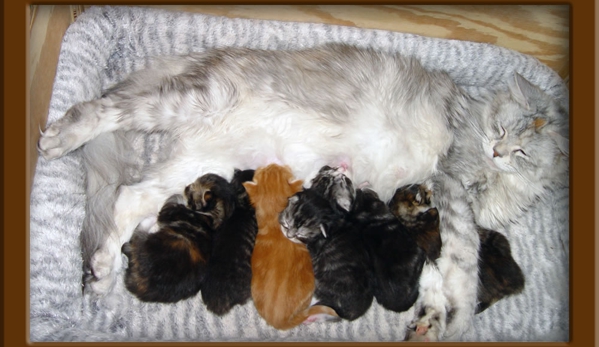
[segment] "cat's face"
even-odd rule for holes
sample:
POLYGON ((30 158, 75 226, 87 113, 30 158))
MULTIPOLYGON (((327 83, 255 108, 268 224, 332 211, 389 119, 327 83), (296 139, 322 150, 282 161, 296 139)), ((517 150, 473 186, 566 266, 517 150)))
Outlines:
POLYGON ((323 198, 313 192, 305 191, 296 194, 290 198, 287 206, 280 215, 279 219, 281 226, 281 230, 286 237, 290 240, 297 243, 305 243, 317 237, 326 237, 325 219, 330 218, 334 212, 329 203, 323 198))
POLYGON ((423 185, 418 185, 414 184, 401 187, 397 189, 392 198, 388 203, 388 205, 393 214, 404 220, 411 220, 430 209, 431 197, 432 192, 423 185))
POLYGON ((235 195, 229 183, 223 178, 214 174, 205 174, 184 189, 184 195, 187 200, 187 204, 189 208, 196 211, 209 213, 213 218, 213 225, 215 229, 227 218, 233 213, 235 195))
POLYGON ((319 171, 316 177, 312 180, 311 189, 324 196, 327 200, 336 202, 340 207, 346 211, 349 211, 354 200, 355 196, 355 190, 352 182, 346 175, 346 169, 342 167, 337 167, 323 166, 319 171))
POLYGON ((517 74, 509 85, 509 93, 499 94, 487 110, 488 114, 483 128, 486 138, 483 142, 483 159, 492 170, 522 174, 531 180, 544 172, 560 169, 556 167, 557 163, 563 164, 568 154, 568 140, 558 132, 560 119, 564 117, 559 114, 560 109, 551 98, 538 88, 517 74))

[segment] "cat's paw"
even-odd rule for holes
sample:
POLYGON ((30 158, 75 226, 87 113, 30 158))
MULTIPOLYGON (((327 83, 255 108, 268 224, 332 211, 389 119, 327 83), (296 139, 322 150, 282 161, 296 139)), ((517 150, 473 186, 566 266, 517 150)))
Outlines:
POLYGON ((409 325, 405 340, 408 341, 434 342, 439 340, 443 331, 442 312, 437 312, 434 308, 428 307, 422 310, 423 314, 409 325))
POLYGON ((388 204, 392 212, 398 217, 405 220, 411 220, 426 212, 432 208, 431 201, 432 192, 423 185, 407 185, 397 189, 388 204))
POLYGON ((94 253, 91 259, 90 263, 93 275, 93 279, 87 284, 93 293, 100 295, 107 295, 112 289, 116 279, 116 275, 122 264, 122 259, 119 253, 114 252, 111 247, 107 244, 94 253))
POLYGON ((76 149, 93 137, 95 132, 98 132, 98 122, 95 118, 85 117, 86 114, 95 112, 96 107, 94 102, 87 102, 75 105, 65 113, 63 117, 59 119, 47 128, 41 135, 37 145, 39 153, 47 160, 58 158, 76 149))

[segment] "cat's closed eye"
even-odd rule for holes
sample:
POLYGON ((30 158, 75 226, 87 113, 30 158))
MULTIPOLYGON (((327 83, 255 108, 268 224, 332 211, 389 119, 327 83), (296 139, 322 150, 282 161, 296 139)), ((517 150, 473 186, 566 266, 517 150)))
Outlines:
POLYGON ((516 155, 523 157, 528 157, 528 156, 524 150, 520 149, 516 149, 512 152, 516 155))

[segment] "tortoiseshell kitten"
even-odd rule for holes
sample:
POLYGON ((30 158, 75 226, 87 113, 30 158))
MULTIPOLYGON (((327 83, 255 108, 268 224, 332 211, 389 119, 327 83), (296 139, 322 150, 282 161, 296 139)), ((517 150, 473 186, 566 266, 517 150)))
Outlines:
POLYGON ((396 216, 392 214, 388 206, 380 200, 377 193, 369 189, 358 189, 350 215, 351 219, 361 230, 364 242, 368 250, 371 260, 373 275, 371 284, 373 293, 378 303, 387 309, 397 312, 407 311, 417 299, 419 291, 419 280, 426 257, 424 250, 420 248, 412 235, 396 216))
POLYGON ((523 290, 525 283, 524 276, 519 266, 512 257, 509 243, 506 237, 497 231, 480 228, 478 230, 480 240, 479 259, 479 282, 477 296, 478 303, 475 312, 480 313, 499 300, 506 296, 519 293, 523 290))
POLYGON ((402 223, 412 235, 419 247, 423 249, 426 253, 428 262, 434 262, 440 255, 442 244, 439 227, 439 214, 437 209, 431 206, 431 191, 427 189, 424 185, 418 185, 414 184, 404 186, 397 189, 394 195, 388 204, 391 211, 402 223))
POLYGON ((214 232, 231 213, 235 195, 228 182, 222 177, 207 173, 185 188, 185 196, 176 194, 167 199, 158 216, 157 221, 159 229, 154 234, 137 228, 130 241, 123 245, 122 251, 129 259, 128 267, 125 274, 125 284, 127 289, 143 301, 170 303, 189 298, 197 294, 200 290, 206 275, 207 265, 211 255, 214 232))
POLYGON ((229 218, 224 221, 213 237, 213 246, 210 260, 208 264, 207 274, 201 289, 202 298, 208 310, 218 315, 223 315, 229 312, 234 305, 243 305, 251 296, 251 280, 252 276, 251 257, 254 246, 256 235, 258 229, 255 216, 255 209, 251 206, 246 190, 241 183, 253 180, 254 170, 236 170, 230 184, 235 194, 234 208, 229 218))
POLYGON ((285 236, 294 241, 305 243, 311 255, 315 279, 314 301, 319 305, 324 305, 333 308, 341 318, 352 321, 363 315, 371 305, 373 297, 369 281, 371 274, 368 254, 363 244, 360 229, 348 221, 348 211, 351 206, 355 192, 351 180, 344 175, 341 169, 324 166, 312 181, 311 187, 290 197, 287 208, 279 215, 285 236))

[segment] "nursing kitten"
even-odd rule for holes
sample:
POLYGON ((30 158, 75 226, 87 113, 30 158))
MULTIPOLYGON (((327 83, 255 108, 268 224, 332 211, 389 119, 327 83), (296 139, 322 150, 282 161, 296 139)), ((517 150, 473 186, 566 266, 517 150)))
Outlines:
POLYGON ((234 305, 243 305, 251 296, 251 280, 252 276, 251 261, 252 252, 258 228, 256 222, 254 209, 250 204, 248 196, 242 183, 253 179, 254 170, 235 170, 230 186, 235 195, 233 210, 213 235, 211 256, 207 268, 206 276, 201 289, 201 296, 208 310, 218 315, 223 315, 230 311, 234 305))
POLYGON ((185 188, 185 197, 179 194, 171 196, 165 203, 158 215, 157 221, 159 230, 151 234, 138 228, 129 242, 123 245, 122 252, 130 259, 125 275, 125 284, 127 289, 143 301, 158 302, 175 302, 194 296, 199 292, 206 277, 208 263, 211 257, 214 232, 231 213, 231 202, 234 197, 228 183, 221 177, 210 173, 202 176, 185 188))
POLYGON ((277 329, 284 330, 292 328, 300 324, 313 315, 319 315, 324 314, 334 317, 338 315, 329 307, 318 305, 309 307, 314 291, 314 275, 310 255, 305 245, 288 240, 282 233, 279 221, 279 215, 285 208, 290 197, 294 194, 302 190, 302 180, 294 180, 291 168, 274 164, 256 169, 253 181, 242 183, 247 191, 251 204, 255 207, 258 230, 251 259, 252 276, 251 285, 252 299, 259 314, 264 318, 267 323, 277 329))
POLYGON ((181 195, 174 195, 168 199, 158 215, 158 223, 160 228, 157 232, 151 233, 137 229, 130 241, 123 245, 122 252, 130 259, 125 275, 125 285, 127 289, 141 300, 151 302, 175 302, 188 298, 197 294, 205 277, 206 265, 210 254, 213 229, 213 221, 210 216, 193 211, 183 204, 185 201, 181 195))
POLYGON ((431 206, 431 196, 432 192, 423 185, 414 184, 398 188, 392 198, 388 203, 390 210, 402 223, 412 235, 419 247, 424 250, 427 256, 427 262, 434 262, 440 255, 442 245, 439 227, 439 214, 437 209, 431 206))
POLYGON ((511 251, 509 243, 505 236, 496 231, 480 228, 478 231, 480 239, 479 262, 479 278, 480 282, 478 288, 476 313, 480 313, 499 300, 506 296, 516 294, 522 291, 525 284, 525 280, 522 271, 511 255, 511 251))
POLYGON ((369 281, 371 276, 369 256, 363 244, 360 230, 348 220, 348 212, 355 193, 351 180, 344 175, 340 169, 324 166, 312 181, 311 188, 297 193, 290 198, 288 205, 280 216, 284 234, 290 240, 305 243, 311 255, 315 279, 314 301, 319 305, 328 306, 335 310, 339 317, 351 321, 363 315, 371 305, 373 297, 369 281))
POLYGON ((212 172, 227 176, 236 168, 254 168, 270 162, 287 162, 299 179, 309 182, 324 164, 342 158, 351 168, 355 183, 367 182, 387 202, 397 187, 430 179, 438 180, 440 189, 432 188, 436 197, 451 194, 447 204, 436 204, 440 214, 443 245, 455 238, 469 258, 463 260, 457 250, 441 251, 439 262, 447 302, 456 318, 449 329, 455 340, 469 327, 475 310, 476 290, 472 291, 468 281, 477 282, 478 227, 495 229, 508 223, 553 189, 568 184, 568 107, 516 73, 494 90, 481 90, 480 96, 472 97, 454 83, 446 72, 426 70, 415 57, 339 44, 293 51, 226 48, 176 57, 158 58, 147 68, 133 73, 125 80, 106 91, 101 98, 74 105, 65 115, 47 128, 38 141, 39 152, 46 160, 60 157, 84 144, 82 155, 88 178, 88 211, 82 237, 83 265, 88 285, 94 293, 103 294, 109 292, 121 267, 119 250, 142 220, 157 213, 165 199, 200 173, 212 172), (142 134, 160 131, 174 140, 168 149, 177 154, 135 172, 141 181, 132 184, 116 174, 130 169, 129 165, 109 161, 100 153, 115 152, 122 140, 116 136, 113 144, 100 134, 114 132, 138 131, 142 134), (114 187, 101 191, 103 199, 95 199, 97 187, 114 187), (457 281, 451 278, 458 273, 465 276, 457 281), (455 264, 450 255, 462 260, 455 264))
POLYGON ((407 229, 391 212, 388 206, 380 200, 377 193, 369 189, 358 189, 350 214, 350 219, 361 231, 364 243, 370 256, 373 276, 371 283, 373 293, 378 303, 387 309, 397 312, 407 311, 417 299, 419 291, 418 286, 419 280, 426 257, 426 253, 418 245, 414 237, 407 229))

